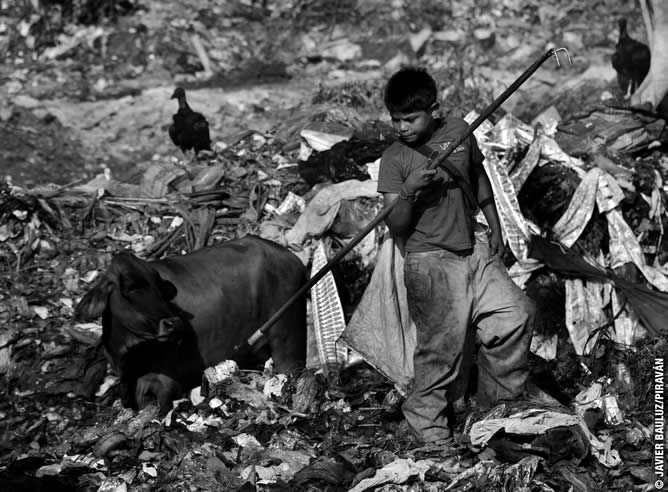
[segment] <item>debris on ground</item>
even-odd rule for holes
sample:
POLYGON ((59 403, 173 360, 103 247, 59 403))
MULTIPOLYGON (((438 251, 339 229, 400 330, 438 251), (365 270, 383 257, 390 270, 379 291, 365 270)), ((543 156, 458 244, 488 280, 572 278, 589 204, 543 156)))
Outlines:
POLYGON ((308 293, 308 365, 300 374, 276 374, 271 362, 254 370, 240 370, 232 360, 205 370, 201 385, 162 416, 153 404, 139 411, 121 407, 118 377, 110 370, 100 343, 101 325, 72 322, 73 307, 108 265, 114 252, 127 249, 149 260, 255 233, 289 247, 314 274, 358 234, 383 206, 376 189, 379 156, 396 137, 383 114, 381 91, 383 74, 411 61, 430 66, 439 76, 443 112, 472 119, 491 96, 499 93, 550 40, 542 27, 531 45, 523 41, 533 24, 559 26, 575 10, 583 22, 559 34, 559 41, 581 47, 592 45, 598 62, 611 54, 617 37, 613 22, 598 31, 588 26, 609 15, 609 7, 573 5, 562 10, 513 2, 487 12, 472 2, 419 6, 406 2, 259 2, 242 0, 201 6, 195 2, 29 2, 0 5, 0 51, 8 57, 0 82, 10 97, 0 96, 0 130, 11 136, 0 155, 8 164, 0 188, 0 297, 0 373, 5 381, 0 411, 0 488, 30 490, 372 490, 420 488, 455 490, 646 490, 652 479, 652 363, 666 352, 665 306, 668 287, 665 120, 655 113, 635 110, 613 100, 623 98, 613 74, 596 65, 567 75, 545 68, 525 88, 532 99, 513 98, 476 131, 494 190, 509 250, 504 260, 514 279, 539 306, 532 347, 532 391, 526 398, 482 412, 471 398, 465 414, 456 416, 454 440, 444 446, 421 446, 407 430, 399 407, 411 383, 414 333, 402 296, 401 257, 381 223, 308 293), (210 123, 211 148, 185 154, 170 141, 168 125, 175 108, 168 98, 177 84, 186 88, 190 102, 210 123), (295 89, 271 86, 289 80, 295 89))

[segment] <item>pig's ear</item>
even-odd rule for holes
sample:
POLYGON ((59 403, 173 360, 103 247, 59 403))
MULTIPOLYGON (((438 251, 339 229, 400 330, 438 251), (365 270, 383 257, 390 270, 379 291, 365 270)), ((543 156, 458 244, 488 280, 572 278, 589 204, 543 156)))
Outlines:
POLYGON ((107 278, 103 278, 94 285, 89 292, 87 292, 75 308, 74 317, 74 321, 89 321, 99 318, 107 307, 108 298, 113 286, 112 282, 107 278))
POLYGON ((160 278, 160 290, 162 295, 165 300, 170 301, 176 297, 177 293, 177 289, 173 283, 167 280, 160 278))
POLYGON ((172 317, 170 318, 163 318, 159 320, 157 339, 160 341, 180 341, 181 335, 183 330, 182 321, 179 317, 172 317))

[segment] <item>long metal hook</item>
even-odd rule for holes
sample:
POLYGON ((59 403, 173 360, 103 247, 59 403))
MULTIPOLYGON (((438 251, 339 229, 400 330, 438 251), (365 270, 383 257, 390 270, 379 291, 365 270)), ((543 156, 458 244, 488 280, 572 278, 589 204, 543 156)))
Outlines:
MULTIPOLYGON (((399 202, 397 198, 383 209, 323 267, 317 272, 270 318, 247 340, 248 344, 252 345, 262 338, 263 334, 291 307, 337 263, 347 254, 368 234, 383 220, 388 216, 394 206, 399 202)), ((430 169, 434 169, 453 152, 484 121, 505 101, 544 63, 554 55, 559 65, 558 51, 564 51, 570 63, 573 64, 566 48, 547 49, 547 50, 527 69, 473 121, 462 135, 450 143, 447 149, 429 164, 430 169)), ((236 346, 235 350, 241 350, 243 343, 236 346)))
POLYGON ((560 52, 564 52, 570 65, 574 64, 573 63, 570 55, 567 48, 556 48, 552 50, 552 54, 554 57, 556 61, 557 68, 561 68, 561 65, 558 54, 560 52))

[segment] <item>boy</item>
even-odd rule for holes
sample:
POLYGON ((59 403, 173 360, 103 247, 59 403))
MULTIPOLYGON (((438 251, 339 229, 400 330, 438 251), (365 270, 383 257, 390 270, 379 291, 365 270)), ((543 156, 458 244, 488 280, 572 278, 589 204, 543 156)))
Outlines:
POLYGON ((417 330, 417 344, 414 355, 414 380, 412 390, 402 407, 406 420, 421 440, 428 442, 442 441, 452 436, 445 408, 451 415, 453 403, 463 403, 472 356, 472 326, 476 328, 481 345, 478 361, 478 404, 488 408, 499 400, 516 398, 523 390, 528 373, 528 355, 534 311, 533 303, 513 282, 500 260, 505 248, 490 183, 482 165, 484 158, 473 135, 464 141, 447 159, 451 164, 427 171, 427 154, 442 152, 469 127, 464 120, 453 118, 442 120, 434 117, 438 108, 436 83, 424 69, 404 68, 390 78, 385 88, 384 101, 400 138, 381 157, 378 190, 384 197, 385 205, 399 200, 385 220, 389 230, 405 251, 404 274, 409 311, 417 330), (487 241, 475 234, 473 216, 478 206, 482 209, 490 228, 487 241))

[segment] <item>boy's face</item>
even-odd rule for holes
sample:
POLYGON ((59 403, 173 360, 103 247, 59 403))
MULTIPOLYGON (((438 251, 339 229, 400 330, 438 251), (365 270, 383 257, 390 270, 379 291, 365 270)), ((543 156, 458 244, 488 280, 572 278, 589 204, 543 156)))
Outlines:
POLYGON ((390 115, 394 129, 398 132, 401 140, 407 143, 416 143, 426 140, 430 137, 434 129, 432 112, 436 109, 436 105, 428 110, 423 110, 407 113, 391 112, 390 115))

